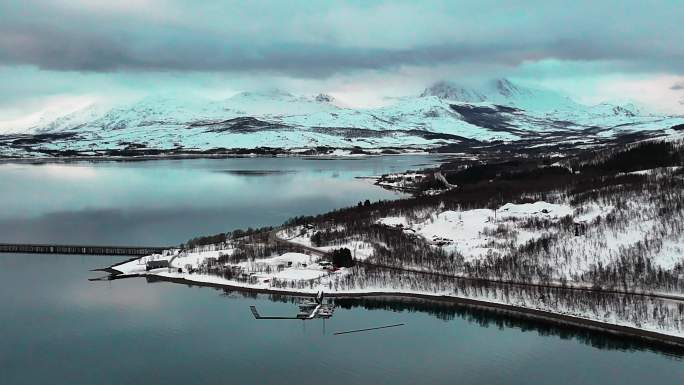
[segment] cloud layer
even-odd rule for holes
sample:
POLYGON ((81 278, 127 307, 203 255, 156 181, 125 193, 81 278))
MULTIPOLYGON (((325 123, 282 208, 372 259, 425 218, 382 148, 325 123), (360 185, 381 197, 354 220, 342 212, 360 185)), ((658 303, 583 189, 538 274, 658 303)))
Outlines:
POLYGON ((0 64, 28 64, 51 70, 101 71, 193 71, 270 72, 299 77, 324 77, 356 70, 380 70, 408 66, 422 66, 479 62, 494 63, 513 67, 525 61, 548 59, 593 61, 612 61, 622 69, 662 71, 684 69, 684 30, 681 26, 682 6, 676 2, 607 1, 599 2, 526 2, 524 6, 492 1, 470 2, 449 1, 439 2, 242 2, 204 1, 200 2, 157 0, 118 2, 116 6, 104 1, 11 1, 0 4, 0 64))
POLYGON ((376 104, 383 96, 415 93, 432 81, 446 79, 462 81, 503 76, 515 77, 544 85, 559 86, 582 100, 613 96, 600 91, 624 89, 635 90, 637 100, 642 93, 632 86, 616 87, 615 83, 649 84, 649 95, 659 92, 658 103, 679 94, 684 84, 684 8, 679 1, 546 1, 506 2, 489 0, 475 1, 244 1, 206 0, 5 0, 0 3, 0 83, 0 120, 23 119, 26 114, 47 109, 45 100, 81 100, 85 97, 140 94, 152 91, 222 93, 265 85, 282 87, 297 92, 331 92, 353 104, 376 104), (661 79, 670 79, 673 83, 662 87, 661 79))

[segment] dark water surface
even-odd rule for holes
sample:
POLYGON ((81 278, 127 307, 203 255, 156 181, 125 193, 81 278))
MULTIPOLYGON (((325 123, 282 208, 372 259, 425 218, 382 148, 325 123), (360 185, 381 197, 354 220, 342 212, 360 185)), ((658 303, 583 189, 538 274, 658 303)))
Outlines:
MULTIPOLYGON (((86 279, 100 275, 90 270, 118 262, 116 257, 0 254, 0 385, 189 384, 663 384, 684 384, 684 362, 681 355, 604 334, 516 319, 506 315, 420 301, 340 300, 334 317, 327 321, 254 321, 248 307, 255 304, 264 315, 292 315, 296 310, 290 298, 248 297, 241 294, 142 279, 90 282, 86 279), (332 332, 399 323, 406 326, 373 332, 334 336, 332 332)), ((150 162, 23 165, 0 164, 0 241, 163 245, 179 243, 192 236, 251 226, 277 224, 292 216, 317 213, 369 199, 390 199, 398 196, 354 177, 407 169, 435 159, 415 156, 343 161, 284 159, 172 160, 150 162)))
POLYGON ((460 310, 450 305, 439 306, 370 301, 361 302, 342 301, 333 318, 326 321, 254 321, 248 307, 255 304, 264 315, 290 315, 297 310, 293 304, 271 300, 266 296, 251 298, 235 293, 163 282, 149 283, 140 278, 88 283, 87 278, 99 275, 88 270, 117 261, 111 257, 0 254, 0 385, 32 384, 81 385, 106 384, 541 384, 681 384, 684 377, 684 362, 681 357, 598 333, 571 330, 509 318, 487 312, 460 310), (333 336, 333 332, 404 322, 406 326, 372 332, 333 336))

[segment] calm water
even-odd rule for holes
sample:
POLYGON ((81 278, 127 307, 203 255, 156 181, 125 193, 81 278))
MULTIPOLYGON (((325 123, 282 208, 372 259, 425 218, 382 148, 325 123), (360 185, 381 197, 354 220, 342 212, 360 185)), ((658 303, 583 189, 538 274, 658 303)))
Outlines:
POLYGON ((278 225, 293 216, 315 214, 354 204, 361 200, 397 199, 398 194, 379 188, 368 181, 354 178, 416 168, 436 161, 437 157, 419 156, 388 156, 354 160, 308 160, 296 158, 257 158, 170 160, 139 162, 111 162, 31 165, 23 164, 0 164, 0 198, 2 202, 0 213, 0 242, 43 242, 133 245, 176 245, 198 235, 212 234, 251 226, 278 225))
POLYGON ((684 361, 680 358, 638 346, 630 346, 618 339, 599 334, 583 333, 506 319, 489 313, 457 311, 452 306, 433 309, 429 306, 394 311, 359 307, 339 308, 332 319, 324 321, 255 321, 247 307, 255 303, 263 314, 290 315, 297 309, 292 304, 272 301, 265 297, 247 298, 235 293, 227 295, 217 290, 162 282, 148 283, 141 278, 104 282, 88 282, 86 278, 98 275, 87 271, 117 260, 109 257, 5 255, 0 259, 0 384, 69 384, 322 384, 681 384, 684 377, 684 361), (403 327, 373 332, 334 336, 331 332, 405 322, 403 327))
MULTIPOLYGON (((684 362, 681 355, 598 333, 556 327, 489 312, 423 302, 402 303, 395 300, 340 301, 334 317, 327 321, 254 321, 247 307, 255 303, 263 314, 290 315, 297 309, 285 300, 263 296, 253 298, 212 289, 134 279, 90 283, 87 279, 101 274, 89 271, 119 261, 115 257, 0 254, 0 385, 29 384, 321 384, 678 384, 684 381, 684 362), (331 332, 405 322, 403 327, 368 333, 334 336, 331 332)), ((4 202, 0 217, 0 241, 69 242, 128 244, 175 244, 197 234, 220 232, 240 227, 276 224, 294 215, 311 214, 369 199, 390 199, 398 196, 353 177, 401 170, 432 161, 423 157, 391 157, 349 161, 309 161, 297 159, 246 159, 28 165, 0 165, 0 197, 4 202), (282 172, 257 175, 245 175, 244 170, 282 172)))

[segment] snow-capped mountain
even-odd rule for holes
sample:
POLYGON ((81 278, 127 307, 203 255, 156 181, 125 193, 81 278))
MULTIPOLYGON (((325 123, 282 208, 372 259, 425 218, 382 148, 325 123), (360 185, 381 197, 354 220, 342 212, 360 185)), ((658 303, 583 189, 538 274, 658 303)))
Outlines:
POLYGON ((95 105, 34 126, 19 134, 0 136, 0 153, 23 156, 27 153, 47 153, 67 150, 81 153, 112 149, 142 148, 162 150, 183 148, 204 151, 209 150, 266 147, 291 149, 327 146, 342 148, 381 148, 385 147, 416 148, 432 148, 454 143, 541 139, 585 142, 594 138, 604 138, 637 131, 662 130, 684 123, 684 117, 671 117, 646 114, 633 105, 600 104, 595 106, 582 105, 557 92, 521 86, 505 79, 498 79, 478 88, 469 88, 446 82, 439 82, 425 89, 420 95, 402 98, 392 105, 377 108, 359 109, 337 107, 333 97, 324 93, 310 97, 298 96, 278 89, 256 92, 243 92, 223 100, 153 96, 111 108, 95 105))
POLYGON ((336 110, 337 108, 332 104, 333 98, 325 94, 321 94, 314 98, 293 95, 285 91, 278 89, 274 89, 263 92, 242 92, 222 102, 228 108, 241 115, 262 116, 275 116, 312 113, 322 111, 336 110))
POLYGON ((425 89, 420 96, 435 96, 445 100, 467 103, 480 103, 484 102, 518 108, 529 111, 546 112, 557 110, 565 110, 582 108, 583 107, 568 97, 554 91, 527 87, 515 84, 507 79, 497 79, 486 83, 480 87, 466 87, 452 82, 440 81, 425 89))
POLYGON ((107 113, 111 107, 102 104, 94 103, 83 108, 55 118, 42 118, 35 124, 23 131, 25 133, 33 133, 56 132, 82 127, 98 119, 107 113))
POLYGON ((477 90, 464 87, 452 82, 444 81, 439 81, 424 90, 420 96, 425 97, 433 96, 445 100, 457 101, 467 103, 475 103, 486 102, 489 98, 477 90))

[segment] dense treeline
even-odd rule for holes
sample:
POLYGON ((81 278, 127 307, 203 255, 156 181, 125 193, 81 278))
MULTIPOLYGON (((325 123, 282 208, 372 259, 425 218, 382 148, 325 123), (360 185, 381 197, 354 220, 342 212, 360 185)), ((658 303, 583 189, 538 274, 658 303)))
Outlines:
POLYGON ((680 143, 662 141, 664 142, 646 142, 633 145, 626 150, 609 152, 600 156, 592 161, 577 165, 579 170, 583 172, 627 172, 672 166, 681 166, 684 160, 684 149, 680 143))
POLYGON ((252 235, 272 231, 274 227, 267 226, 260 228, 249 228, 245 230, 239 229, 233 230, 232 232, 220 233, 212 235, 195 237, 189 240, 184 244, 181 245, 181 248, 191 249, 206 245, 226 244, 230 240, 238 239, 244 237, 248 237, 252 235))
POLYGON ((329 252, 327 256, 332 262, 334 267, 344 267, 346 268, 354 266, 355 263, 352 257, 351 249, 345 248, 341 248, 339 249, 334 249, 329 252))

